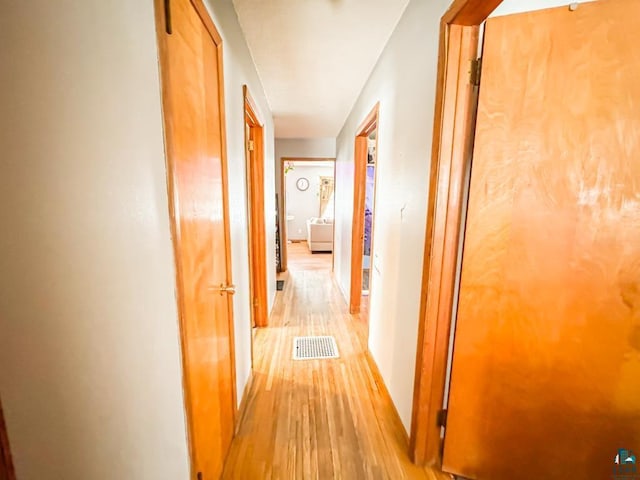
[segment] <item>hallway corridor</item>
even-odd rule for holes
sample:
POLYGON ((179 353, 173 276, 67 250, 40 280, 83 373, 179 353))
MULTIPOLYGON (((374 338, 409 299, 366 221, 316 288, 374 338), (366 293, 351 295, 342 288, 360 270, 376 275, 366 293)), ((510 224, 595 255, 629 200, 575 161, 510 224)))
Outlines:
POLYGON ((304 253, 305 244, 293 244, 296 253, 292 256, 283 291, 278 293, 271 319, 271 326, 257 331, 254 341, 254 376, 238 433, 231 446, 223 478, 230 479, 420 479, 448 478, 429 473, 411 464, 408 458, 405 435, 388 396, 378 386, 377 376, 372 372, 365 354, 363 332, 355 332, 361 322, 354 322, 332 277, 330 255, 304 253), (341 357, 336 360, 318 360, 296 361, 291 360, 293 337, 303 335, 335 335, 341 357))

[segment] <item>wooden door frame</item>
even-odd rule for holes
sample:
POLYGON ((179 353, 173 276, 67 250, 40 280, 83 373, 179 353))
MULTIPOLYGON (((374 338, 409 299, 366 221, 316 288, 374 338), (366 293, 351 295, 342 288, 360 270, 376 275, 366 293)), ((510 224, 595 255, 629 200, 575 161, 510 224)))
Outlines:
POLYGON ((287 246, 286 191, 286 180, 284 170, 284 166, 285 162, 327 162, 332 161, 334 166, 333 172, 334 178, 334 220, 333 239, 332 262, 332 272, 335 264, 335 256, 334 252, 335 248, 335 201, 336 157, 280 157, 280 165, 281 193, 280 191, 282 206, 283 206, 281 215, 282 223, 280 230, 280 235, 282 242, 280 248, 282 272, 287 271, 287 265, 288 255, 287 246))
POLYGON ((439 418, 445 394, 449 341, 451 330, 459 239, 461 234, 461 224, 466 163, 470 158, 473 135, 473 116, 475 96, 469 80, 471 61, 477 58, 480 26, 503 0, 455 0, 440 20, 440 29, 436 95, 423 271, 410 443, 410 455, 415 463, 440 467, 442 462, 442 444, 439 418))
MULTIPOLYGON (((361 123, 356 131, 354 153, 354 187, 351 244, 351 256, 349 310, 351 314, 358 314, 360 310, 362 294, 362 278, 364 222, 364 213, 366 194, 366 172, 368 149, 367 138, 379 125, 379 101, 361 123)), ((372 221, 372 233, 374 225, 377 171, 377 160, 374 178, 374 209, 372 221)), ((376 133, 376 158, 378 154, 377 148, 378 135, 376 133)), ((371 292, 371 280, 372 276, 371 271, 369 279, 370 285, 369 291, 371 292)), ((371 251, 373 253, 373 236, 372 234, 371 251)), ((373 258, 370 263, 373 265, 373 258)))
MULTIPOLYGON (((195 463, 194 448, 192 433, 194 420, 190 405, 189 396, 190 394, 186 372, 190 370, 186 353, 188 349, 184 331, 184 314, 182 304, 184 295, 182 286, 179 257, 179 219, 176 213, 177 192, 175 188, 173 148, 171 136, 166 134, 165 127, 165 157, 167 174, 168 206, 170 218, 170 225, 176 270, 176 283, 182 370, 182 378, 191 474, 194 475, 197 470, 195 463)), ((197 12, 214 43, 217 51, 218 97, 220 116, 220 131, 223 203, 225 240, 227 247, 225 254, 227 267, 227 286, 232 284, 231 242, 229 218, 228 171, 226 136, 223 54, 222 38, 214 24, 202 0, 190 0, 191 4, 197 12)), ((162 112, 164 125, 174 122, 174 112, 166 106, 170 105, 167 88, 168 82, 168 54, 165 36, 167 32, 166 27, 168 18, 165 0, 154 0, 162 102, 162 112)), ((228 304, 228 312, 230 339, 231 389, 233 413, 231 420, 235 432, 239 416, 237 405, 234 322, 232 300, 229 295, 228 304)))
POLYGON ((265 195, 264 180, 264 123, 254 100, 249 91, 248 86, 244 84, 243 89, 244 117, 245 124, 249 125, 250 131, 248 137, 245 129, 245 145, 248 231, 249 253, 251 320, 251 327, 264 327, 268 326, 266 244, 264 200, 265 195), (253 151, 248 147, 253 140, 253 151))

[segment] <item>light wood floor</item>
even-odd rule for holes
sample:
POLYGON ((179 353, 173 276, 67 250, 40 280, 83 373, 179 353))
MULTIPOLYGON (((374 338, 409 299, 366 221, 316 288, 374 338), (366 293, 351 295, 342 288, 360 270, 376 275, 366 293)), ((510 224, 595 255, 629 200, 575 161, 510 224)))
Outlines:
POLYGON ((237 435, 232 444, 223 476, 227 479, 326 479, 339 478, 347 480, 372 479, 432 479, 443 478, 412 465, 407 456, 406 436, 392 405, 375 372, 370 368, 357 327, 362 322, 354 322, 331 274, 331 254, 305 254, 306 244, 293 244, 289 251, 289 273, 285 275, 285 288, 277 297, 269 327, 259 330, 254 339, 254 372, 237 435), (295 361, 291 359, 293 337, 301 335, 327 335, 335 335, 340 353, 340 359, 295 361))
POLYGON ((304 270, 322 270, 331 271, 333 258, 331 252, 321 252, 311 253, 306 242, 295 242, 288 245, 287 252, 288 256, 287 260, 289 270, 299 271, 304 270))

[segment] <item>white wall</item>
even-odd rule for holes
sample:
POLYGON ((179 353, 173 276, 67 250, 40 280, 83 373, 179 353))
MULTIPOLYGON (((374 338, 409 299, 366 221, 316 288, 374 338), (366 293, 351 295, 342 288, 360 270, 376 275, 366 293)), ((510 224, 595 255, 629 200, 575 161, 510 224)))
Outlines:
POLYGON ((275 246, 275 211, 274 134, 273 119, 262 87, 238 22, 232 2, 206 0, 207 6, 223 40, 223 55, 225 79, 225 104, 229 182, 229 201, 232 253, 233 280, 237 288, 234 297, 234 310, 237 398, 239 403, 251 370, 251 320, 248 248, 246 164, 244 144, 244 103, 242 85, 247 84, 250 92, 257 105, 264 126, 265 198, 264 206, 265 212, 268 308, 269 313, 275 299, 276 285, 275 246))
POLYGON ((284 219, 282 189, 281 168, 282 158, 291 158, 295 157, 302 158, 335 158, 336 154, 336 139, 332 138, 311 138, 307 139, 275 139, 275 156, 276 160, 275 165, 276 190, 279 194, 280 204, 280 229, 286 228, 286 222, 284 219))
MULTIPOLYGON (((170 236, 153 2, 66 2, 63 15, 55 2, 37 0, 4 4, 0 21, 0 105, 0 143, 3 147, 0 181, 0 343, 0 388, 18 479, 187 479, 189 474, 172 248, 170 236)), ((230 2, 216 2, 211 14, 224 39, 226 114, 234 281, 239 293, 234 297, 238 393, 239 400, 250 371, 250 343, 242 83, 248 84, 265 120, 266 201, 268 262, 274 264, 274 150, 272 118, 230 2)), ((275 297, 275 271, 269 271, 269 301, 275 297)))
POLYGON ((0 19, 0 143, 2 147, 0 185, 0 390, 18 478, 22 480, 51 479, 188 479, 188 459, 182 389, 173 256, 170 236, 153 3, 116 0, 105 2, 72 1, 61 4, 45 0, 4 2, 0 19))
MULTIPOLYGON (((513 14, 556 7, 567 7, 572 2, 565 0, 504 0, 491 15, 491 17, 513 14)), ((581 0, 575 3, 583 3, 594 0, 581 0)))
POLYGON ((450 4, 450 0, 412 0, 397 27, 345 123, 337 139, 335 275, 344 293, 349 291, 350 277, 354 139, 357 127, 379 100, 380 116, 378 133, 377 182, 374 228, 374 264, 371 289, 369 348, 379 368, 404 425, 409 431, 411 418, 426 218, 431 141, 434 108, 437 61, 439 19, 450 4))
POLYGON ((294 165, 294 169, 285 175, 286 179, 286 204, 287 214, 295 216, 293 220, 287 222, 288 234, 288 239, 293 240, 305 240, 307 236, 306 220, 312 217, 320 217, 320 199, 319 195, 320 187, 320 176, 333 177, 334 173, 334 162, 326 162, 326 165, 318 166, 305 166, 302 161, 294 165), (309 188, 304 191, 297 190, 296 181, 303 177, 309 181, 309 188))

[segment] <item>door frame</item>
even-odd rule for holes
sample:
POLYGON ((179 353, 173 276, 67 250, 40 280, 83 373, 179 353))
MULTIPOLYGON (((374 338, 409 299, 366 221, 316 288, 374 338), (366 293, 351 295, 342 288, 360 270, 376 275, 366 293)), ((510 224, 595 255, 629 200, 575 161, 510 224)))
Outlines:
MULTIPOLYGON (((178 315, 181 352, 182 380, 186 418, 190 468, 191 475, 198 471, 195 462, 195 446, 192 434, 194 419, 189 400, 190 392, 186 373, 190 368, 186 353, 188 347, 184 330, 184 311, 182 303, 184 296, 178 259, 179 251, 179 219, 176 212, 176 203, 177 195, 174 174, 174 161, 171 135, 166 135, 166 128, 164 128, 165 156, 167 175, 167 186, 170 229, 174 253, 178 315)), ((226 135, 226 126, 222 38, 211 18, 202 0, 189 0, 198 14, 215 45, 217 52, 218 97, 220 120, 221 167, 224 221, 224 231, 226 246, 225 259, 227 266, 226 285, 232 285, 231 240, 229 218, 228 167, 226 135)), ((171 23, 169 0, 154 0, 156 31, 159 59, 159 70, 161 87, 163 126, 174 121, 174 112, 166 106, 170 104, 167 97, 168 71, 168 53, 164 35, 171 33, 170 27, 171 23)), ((239 417, 237 403, 234 320, 232 299, 228 298, 228 318, 230 337, 230 350, 232 410, 231 429, 235 433, 239 417)))
MULTIPOLYGON (((334 220, 333 243, 333 249, 335 249, 335 235, 336 231, 335 224, 335 200, 336 178, 336 157, 280 157, 280 165, 281 193, 280 191, 282 205, 281 220, 282 222, 280 230, 281 243, 280 248, 282 272, 287 271, 287 261, 288 257, 287 240, 286 198, 286 180, 284 170, 284 164, 287 162, 334 162, 333 177, 334 175, 334 220)), ((332 249, 332 271, 334 270, 335 260, 335 255, 332 249)))
POLYGON ((265 195, 264 174, 264 123, 254 100, 249 91, 248 86, 244 84, 243 89, 244 117, 245 124, 249 126, 248 136, 245 127, 245 145, 246 173, 248 233, 249 247, 250 298, 251 306, 251 327, 264 327, 268 326, 266 244, 264 200, 265 195))
MULTIPOLYGON (((349 310, 352 315, 360 313, 362 293, 362 277, 364 226, 364 212, 366 192, 366 172, 368 149, 367 139, 371 132, 379 127, 379 102, 377 102, 361 123, 357 129, 354 144, 354 187, 351 242, 351 256, 349 310)), ((375 205, 377 186, 377 158, 374 176, 374 210, 372 220, 372 233, 375 216, 375 205)), ((378 142, 379 132, 376 132, 376 158, 378 154, 378 142)), ((372 276, 370 272, 369 283, 369 292, 371 292, 372 276)), ((374 239, 372 234, 371 252, 373 252, 373 243, 374 239)), ((370 264, 373 265, 373 259, 370 264)))
POLYGON ((471 62, 477 58, 480 26, 503 0, 454 0, 441 19, 440 26, 436 93, 423 270, 410 443, 410 455, 415 463, 440 468, 442 463, 441 413, 445 392, 458 254, 459 239, 462 232, 461 224, 466 163, 470 157, 474 132, 473 120, 475 108, 474 89, 470 82, 471 62))

